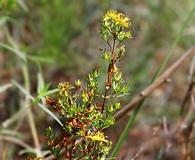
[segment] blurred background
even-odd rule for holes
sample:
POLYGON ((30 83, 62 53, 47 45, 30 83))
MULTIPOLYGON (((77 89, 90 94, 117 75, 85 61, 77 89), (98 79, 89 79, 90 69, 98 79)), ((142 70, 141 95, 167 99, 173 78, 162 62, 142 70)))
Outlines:
MULTIPOLYGON (((126 43, 127 51, 125 56, 121 62, 121 69, 125 78, 131 86, 130 95, 123 98, 122 103, 123 105, 127 104, 130 100, 149 84, 154 74, 173 44, 190 12, 195 5, 194 0, 86 0, 0 0, 0 108, 0 159, 25 159, 26 153, 34 152, 23 144, 19 144, 23 142, 34 148, 34 136, 32 136, 32 125, 27 121, 34 121, 37 132, 40 145, 44 148, 46 141, 44 134, 45 128, 51 125, 56 125, 52 118, 35 104, 25 100, 32 96, 40 102, 44 96, 43 91, 50 89, 54 91, 58 83, 66 81, 73 82, 77 79, 84 79, 88 72, 97 65, 102 66, 102 73, 105 74, 107 67, 101 58, 100 48, 105 47, 104 43, 101 39, 99 32, 99 27, 102 17, 107 10, 111 9, 115 9, 124 13, 131 19, 132 25, 132 32, 133 38, 126 43), (24 110, 26 105, 31 105, 32 116, 29 117, 28 111, 24 110), (22 92, 22 87, 26 89, 22 92)), ((177 125, 180 109, 187 89, 189 84, 189 73, 191 61, 189 58, 178 70, 172 77, 172 82, 162 86, 156 90, 147 100, 138 116, 134 125, 119 153, 117 159, 129 159, 139 152, 141 147, 147 144, 146 149, 140 154, 138 159, 144 160, 145 159, 150 160, 155 159, 162 153, 161 159, 179 159, 182 152, 182 148, 176 140, 169 137, 163 137, 159 134, 165 129, 161 126, 166 123, 168 132, 177 125), (153 139, 156 135, 157 139, 153 139)), ((179 56, 195 44, 195 16, 192 16, 181 38, 176 47, 168 65, 174 63, 179 56)), ((114 145, 126 123, 128 118, 128 114, 113 127, 106 132, 113 142, 114 145)), ((194 152, 195 146, 194 142, 191 148, 194 152)), ((103 82, 100 87, 104 86, 103 82)), ((174 135, 174 139, 178 135, 174 135)))

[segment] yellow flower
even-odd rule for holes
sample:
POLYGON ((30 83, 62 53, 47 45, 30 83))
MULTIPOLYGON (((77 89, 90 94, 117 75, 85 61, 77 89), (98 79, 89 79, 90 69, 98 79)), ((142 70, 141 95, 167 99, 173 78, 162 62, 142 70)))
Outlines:
POLYGON ((123 14, 118 12, 115 10, 110 10, 108 11, 107 11, 103 18, 104 23, 105 22, 110 20, 114 21, 115 24, 120 25, 126 28, 128 28, 131 23, 130 24, 130 19, 123 14))
POLYGON ((73 88, 73 86, 68 82, 63 82, 65 83, 60 83, 58 84, 59 94, 61 96, 68 96, 69 90, 73 88))
POLYGON ((103 132, 98 131, 98 133, 97 131, 94 135, 89 133, 87 133, 89 134, 85 137, 91 139, 93 141, 99 141, 106 142, 107 144, 108 140, 106 140, 104 135, 103 132))

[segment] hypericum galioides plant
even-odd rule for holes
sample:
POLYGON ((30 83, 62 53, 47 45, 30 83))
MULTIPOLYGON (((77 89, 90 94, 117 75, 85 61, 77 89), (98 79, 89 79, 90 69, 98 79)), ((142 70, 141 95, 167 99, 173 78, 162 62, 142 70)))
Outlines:
POLYGON ((125 83, 122 77, 122 74, 119 68, 120 59, 122 58, 125 52, 125 46, 123 42, 131 37, 131 32, 128 30, 131 24, 129 18, 125 16, 125 15, 114 10, 109 10, 103 17, 100 29, 102 39, 108 44, 107 48, 102 49, 102 57, 108 64, 107 75, 105 81, 105 89, 102 94, 98 87, 98 79, 101 75, 101 71, 99 67, 95 68, 92 72, 88 74, 85 84, 78 79, 73 85, 68 82, 61 83, 57 86, 59 90, 55 97, 56 98, 46 97, 46 104, 52 106, 53 110, 58 113, 62 120, 64 125, 60 129, 60 131, 56 132, 50 126, 47 130, 48 142, 48 147, 52 154, 58 159, 100 160, 105 159, 111 149, 112 143, 104 133, 103 130, 109 127, 115 123, 113 116, 116 110, 120 109, 121 105, 119 101, 119 98, 127 93, 128 87, 125 83))

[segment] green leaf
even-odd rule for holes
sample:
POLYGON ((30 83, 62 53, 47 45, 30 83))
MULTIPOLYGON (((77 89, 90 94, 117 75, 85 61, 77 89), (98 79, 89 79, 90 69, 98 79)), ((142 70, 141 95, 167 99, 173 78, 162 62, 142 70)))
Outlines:
POLYGON ((49 57, 45 57, 37 56, 27 55, 27 59, 28 59, 35 62, 44 63, 53 63, 53 59, 49 57))
POLYGON ((43 90, 44 86, 44 80, 42 75, 39 71, 39 73, 37 73, 37 79, 38 83, 37 88, 37 92, 39 93, 43 90))
POLYGON ((125 37, 125 32, 121 31, 118 35, 117 37, 119 41, 123 41, 125 37))
POLYGON ((117 110, 121 108, 121 106, 120 102, 118 102, 114 104, 114 108, 117 110))
POLYGON ((132 35, 130 31, 129 31, 125 33, 125 39, 129 39, 132 38, 132 35))
POLYGON ((102 56, 104 60, 106 60, 110 61, 111 59, 109 52, 105 51, 102 56))

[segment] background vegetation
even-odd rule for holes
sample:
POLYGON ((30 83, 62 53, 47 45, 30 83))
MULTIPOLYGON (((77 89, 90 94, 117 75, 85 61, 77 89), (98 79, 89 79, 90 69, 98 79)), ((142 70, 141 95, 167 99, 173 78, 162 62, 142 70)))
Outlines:
MULTIPOLYGON (((131 86, 130 95, 125 97, 122 102, 123 105, 127 104, 130 100, 150 83, 154 74, 165 57, 170 50, 172 55, 168 65, 174 63, 178 57, 195 43, 195 17, 191 11, 194 6, 194 0, 148 0, 144 1, 140 0, 99 0, 55 0, 51 1, 45 0, 0 0, 0 94, 0 120, 1 124, 0 133, 0 153, 1 159, 25 159, 27 153, 46 154, 45 149, 46 137, 44 136, 45 128, 50 125, 58 127, 57 122, 52 119, 56 117, 44 105, 44 96, 56 92, 56 85, 60 82, 68 81, 73 82, 77 79, 82 79, 86 76, 88 72, 98 64, 103 66, 106 64, 101 60, 99 50, 104 44, 99 34, 99 29, 100 19, 107 9, 116 9, 125 13, 132 20, 132 26, 133 38, 126 43, 127 52, 121 63, 121 67, 127 80, 131 86), (186 24, 185 22, 190 13, 192 14, 186 24), (186 27, 181 35, 180 32, 182 27, 186 27), (174 44, 175 40, 179 35, 177 44, 174 44)), ((135 158, 137 154, 139 159, 179 159, 184 153, 185 148, 180 141, 182 136, 172 134, 172 132, 181 120, 180 112, 189 83, 189 72, 192 61, 189 58, 172 77, 172 82, 162 86, 153 92, 153 93, 147 100, 139 113, 118 154, 116 159, 126 159, 135 158)), ((127 114, 113 127, 107 130, 106 133, 112 140, 114 145, 118 139, 128 119, 129 114, 127 114)), ((192 129, 192 141, 190 150, 191 158, 195 157, 194 152, 195 146, 193 137, 195 132, 192 129)), ((189 117, 189 122, 194 119, 194 113, 189 117)), ((105 67, 104 74, 106 73, 106 65, 105 67)))

